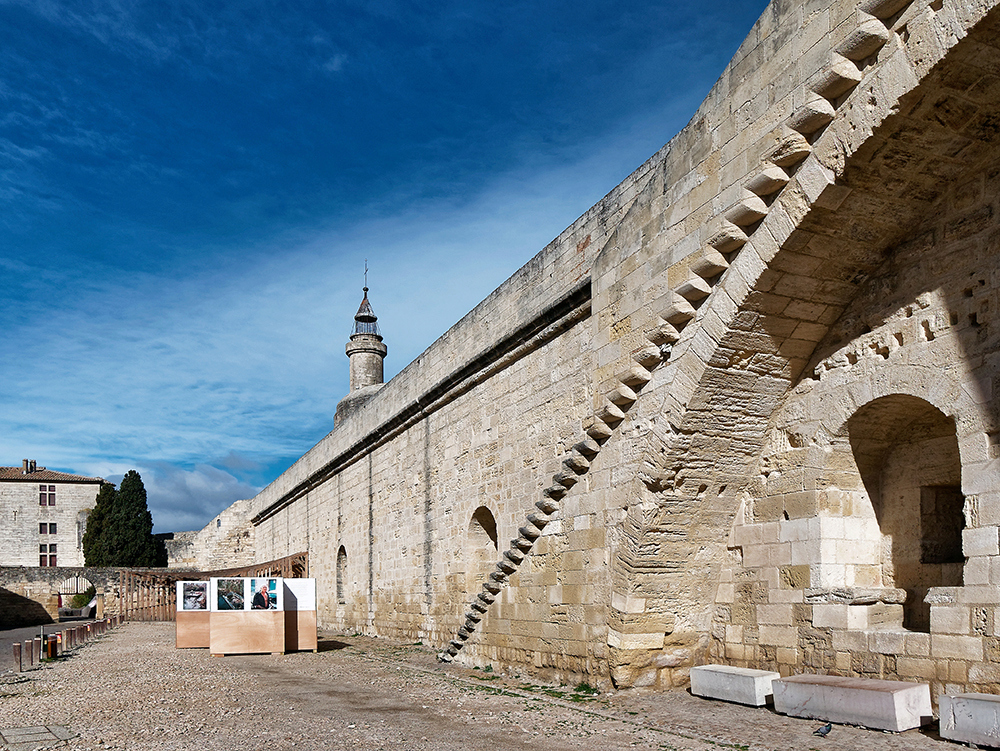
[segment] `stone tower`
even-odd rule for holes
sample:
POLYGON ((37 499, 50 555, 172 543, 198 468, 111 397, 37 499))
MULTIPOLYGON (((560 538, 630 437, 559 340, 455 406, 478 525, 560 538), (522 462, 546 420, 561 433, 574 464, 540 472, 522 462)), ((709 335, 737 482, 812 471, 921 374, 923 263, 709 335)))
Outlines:
POLYGON ((361 408, 383 385, 383 361, 387 353, 387 349, 378 330, 377 320, 367 296, 369 288, 365 285, 363 299, 355 316, 354 328, 346 347, 346 353, 350 360, 350 392, 338 405, 335 417, 335 427, 349 413, 361 408))

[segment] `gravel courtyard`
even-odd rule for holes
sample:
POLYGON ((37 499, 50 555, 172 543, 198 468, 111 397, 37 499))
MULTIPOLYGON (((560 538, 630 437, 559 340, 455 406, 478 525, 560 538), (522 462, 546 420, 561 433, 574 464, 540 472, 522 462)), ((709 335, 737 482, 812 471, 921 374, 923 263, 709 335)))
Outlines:
POLYGON ((896 735, 837 725, 826 739, 811 735, 821 723, 784 717, 773 712, 696 699, 684 691, 649 693, 634 691, 595 695, 565 687, 542 686, 514 677, 437 663, 431 648, 360 637, 331 636, 321 639, 320 653, 211 657, 206 650, 176 650, 171 623, 129 623, 61 660, 22 674, 4 673, 0 677, 0 738, 5 730, 34 726, 66 728, 73 737, 55 744, 68 749, 192 749, 253 751, 257 749, 458 750, 477 748, 493 751, 588 749, 682 749, 696 751, 731 749, 874 751, 959 748, 928 731, 896 735))

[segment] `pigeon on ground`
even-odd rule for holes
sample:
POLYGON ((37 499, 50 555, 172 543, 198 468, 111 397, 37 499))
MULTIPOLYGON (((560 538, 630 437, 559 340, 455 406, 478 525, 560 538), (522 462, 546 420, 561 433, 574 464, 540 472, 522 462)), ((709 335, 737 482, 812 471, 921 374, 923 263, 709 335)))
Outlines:
POLYGON ((832 724, 828 722, 827 724, 819 728, 813 732, 813 735, 824 737, 829 734, 832 729, 832 724))

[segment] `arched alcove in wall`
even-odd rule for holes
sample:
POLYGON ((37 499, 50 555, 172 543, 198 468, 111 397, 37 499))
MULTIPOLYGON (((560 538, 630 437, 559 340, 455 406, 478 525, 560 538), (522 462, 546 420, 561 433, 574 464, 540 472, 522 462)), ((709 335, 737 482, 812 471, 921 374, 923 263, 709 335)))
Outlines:
POLYGON ((340 546, 337 556, 336 567, 336 594, 338 604, 346 604, 346 582, 347 554, 344 546, 340 546))
POLYGON ((882 583, 907 590, 903 624, 906 629, 929 631, 929 606, 923 601, 930 587, 962 585, 963 567, 962 539, 964 498, 961 489, 961 462, 954 420, 923 399, 903 394, 895 394, 875 399, 857 410, 846 422, 854 459, 876 516, 882 537, 881 550, 882 583))
POLYGON ((498 537, 496 520, 490 509, 485 506, 480 506, 473 512, 468 528, 465 550, 466 580, 466 590, 470 595, 478 590, 496 564, 498 552, 498 537))

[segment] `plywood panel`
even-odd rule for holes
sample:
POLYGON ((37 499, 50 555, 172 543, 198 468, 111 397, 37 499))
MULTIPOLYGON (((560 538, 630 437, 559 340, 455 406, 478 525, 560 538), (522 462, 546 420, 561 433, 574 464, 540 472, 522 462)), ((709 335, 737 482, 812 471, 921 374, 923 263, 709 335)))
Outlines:
POLYGON ((208 648, 210 644, 210 613, 206 611, 182 611, 178 610, 176 614, 176 636, 175 640, 176 648, 208 648))
POLYGON ((285 611, 285 651, 317 651, 317 622, 316 611, 285 611))
POLYGON ((212 655, 259 653, 281 653, 285 652, 284 613, 279 611, 212 611, 210 615, 210 651, 212 655))

